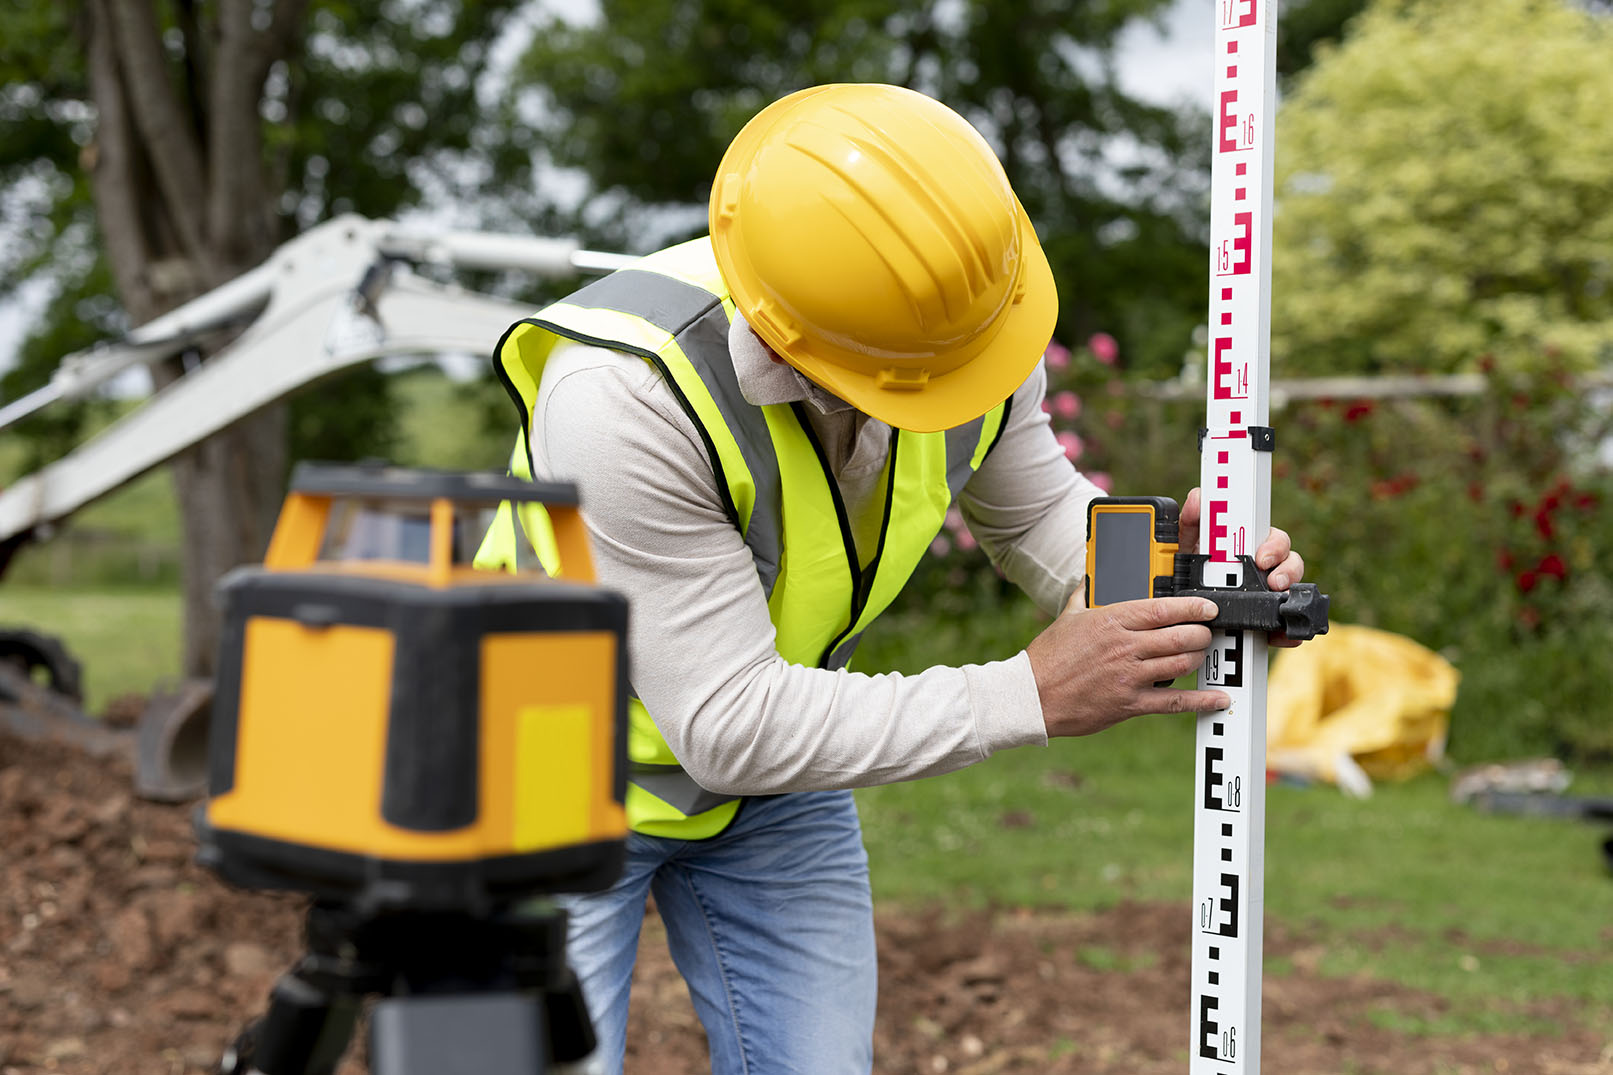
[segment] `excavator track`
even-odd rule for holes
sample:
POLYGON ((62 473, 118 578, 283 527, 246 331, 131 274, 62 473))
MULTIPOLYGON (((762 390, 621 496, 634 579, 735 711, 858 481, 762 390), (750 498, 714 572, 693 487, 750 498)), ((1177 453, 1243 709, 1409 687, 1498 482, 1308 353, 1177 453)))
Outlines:
POLYGON ((39 684, 77 705, 82 703, 82 665, 70 653, 60 639, 31 629, 15 627, 0 627, 0 664, 10 665, 31 681, 39 684))

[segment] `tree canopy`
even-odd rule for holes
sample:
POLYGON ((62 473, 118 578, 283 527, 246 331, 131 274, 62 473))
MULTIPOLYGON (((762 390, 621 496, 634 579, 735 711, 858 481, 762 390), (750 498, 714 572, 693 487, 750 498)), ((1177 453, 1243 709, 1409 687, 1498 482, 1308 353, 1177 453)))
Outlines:
POLYGON ((1273 350, 1287 372, 1458 371, 1484 367, 1529 369, 1548 359, 1579 368, 1609 357, 1613 344, 1613 209, 1606 162, 1613 142, 1613 36, 1606 18, 1557 0, 1382 0, 1355 21, 1342 46, 1326 48, 1280 112, 1273 274, 1273 350))
MULTIPOLYGON (((466 155, 497 159, 499 128, 485 125, 477 89, 495 36, 516 0, 394 0, 379 7, 334 0, 131 0, 17 0, 0 13, 0 198, 11 239, 0 253, 0 299, 33 280, 47 288, 49 307, 4 383, 10 397, 44 380, 64 354, 151 318, 261 262, 279 243, 317 220, 347 210, 383 217, 415 204, 432 184, 447 191, 488 174, 459 166, 466 155)), ((283 491, 288 430, 323 431, 341 453, 371 439, 386 409, 372 405, 382 386, 373 375, 349 382, 340 422, 318 420, 332 394, 311 394, 289 423, 284 407, 270 407, 180 456, 172 467, 185 527, 186 671, 205 673, 216 648, 210 589, 223 570, 260 556, 283 491)), ((56 413, 41 455, 60 453, 78 432, 73 411, 56 413)), ((159 385, 180 377, 184 364, 178 358, 152 369, 159 385)))
MULTIPOLYGON (((82 4, 19 0, 0 14, 0 207, 8 241, 0 252, 0 301, 32 282, 43 286, 47 306, 2 384, 9 398, 43 381, 63 355, 124 330, 232 276, 305 227, 344 211, 384 217, 418 204, 428 188, 452 198, 493 172, 500 144, 476 93, 493 41, 518 0, 411 0, 387 4, 383 13, 344 0, 224 0, 92 0, 82 4), (457 166, 471 154, 484 161, 480 170, 457 166)), ((78 427, 64 412, 45 455, 60 454, 78 427)))
MULTIPOLYGON (((709 179, 728 140, 764 104, 802 86, 839 79, 906 84, 953 104, 990 139, 1043 239, 1063 296, 1059 333, 1068 339, 1113 332, 1131 372, 1170 374, 1203 311, 1206 283, 1204 210, 1209 144, 1204 109, 1159 109, 1119 90, 1114 51, 1124 29, 1164 15, 1170 1, 827 0, 603 0, 598 21, 583 26, 545 18, 532 0, 100 0, 17 0, 0 13, 0 222, 9 240, 0 251, 0 302, 32 284, 47 306, 0 389, 10 399, 44 381, 62 356, 142 322, 250 268, 296 232, 342 211, 388 217, 428 201, 475 220, 545 233, 560 228, 620 249, 641 250, 703 230, 709 179), (488 88, 494 45, 514 14, 533 15, 537 30, 506 101, 488 88)), ((379 377, 360 373, 336 391, 321 391, 253 417, 176 461, 173 474, 186 523, 187 669, 205 671, 212 648, 208 591, 219 572, 260 554, 290 456, 385 451, 389 415, 379 377)), ((1293 38, 1293 67, 1340 27, 1362 0, 1302 0, 1311 17, 1293 38)), ((34 424, 36 461, 63 452, 81 433, 78 411, 60 408, 34 424)), ((160 385, 181 374, 177 360, 153 370, 160 385)))
POLYGON ((1102 329, 1120 335, 1133 364, 1175 371, 1184 342, 1201 314, 1206 286, 1202 214, 1209 139, 1198 112, 1180 114, 1129 97, 1117 87, 1113 52, 1123 28, 1162 14, 1167 0, 1115 0, 1099 4, 1046 0, 1010 5, 981 0, 906 4, 883 0, 810 0, 764 5, 728 0, 605 0, 599 22, 578 27, 556 19, 542 26, 519 72, 530 103, 535 147, 547 164, 586 175, 598 195, 582 224, 606 228, 600 240, 630 245, 648 235, 668 242, 703 230, 710 179, 730 138, 763 105, 798 88, 829 81, 882 81, 910 86, 943 100, 966 116, 992 143, 1039 233, 1059 281, 1062 299, 1060 332, 1074 339, 1102 329))

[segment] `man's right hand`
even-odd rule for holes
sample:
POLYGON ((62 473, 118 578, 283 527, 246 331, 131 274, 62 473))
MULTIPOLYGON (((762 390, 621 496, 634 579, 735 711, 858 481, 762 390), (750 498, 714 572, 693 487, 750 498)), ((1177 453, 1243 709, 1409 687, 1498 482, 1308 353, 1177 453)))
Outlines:
POLYGON ((1064 612, 1027 646, 1049 737, 1089 735, 1140 714, 1216 710, 1230 705, 1230 697, 1219 690, 1180 690, 1153 686, 1157 682, 1170 681, 1202 665, 1212 634, 1205 624, 1217 614, 1215 603, 1202 598, 1172 597, 1127 601, 1092 610, 1077 607, 1078 594, 1064 612))

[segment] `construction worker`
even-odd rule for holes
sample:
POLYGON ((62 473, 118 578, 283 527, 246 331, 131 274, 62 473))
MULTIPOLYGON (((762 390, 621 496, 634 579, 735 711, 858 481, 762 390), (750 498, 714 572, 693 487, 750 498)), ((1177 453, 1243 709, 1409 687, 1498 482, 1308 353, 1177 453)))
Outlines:
MULTIPOLYGON (((603 1070, 621 1069, 629 986, 647 896, 651 893, 708 1038, 714 1072, 866 1072, 871 1068, 876 964, 866 858, 850 789, 954 771, 1007 748, 1095 732, 1137 714, 1217 709, 1229 703, 1223 692, 1154 688, 1202 663, 1215 607, 1202 599, 1168 598, 1081 609, 1085 504, 1101 490, 1070 467, 1041 407, 1046 380, 1039 360, 1053 330, 1058 300, 1049 266, 993 151, 965 120, 933 99, 892 85, 829 85, 793 93, 755 115, 727 149, 712 186, 708 236, 664 250, 593 283, 509 330, 495 362, 523 417, 515 469, 577 483, 601 582, 630 597, 631 714, 627 868, 610 891, 571 900, 570 952, 599 1034, 603 1070), (845 667, 862 631, 901 589, 955 504, 1000 570, 1058 618, 1013 659, 906 675, 858 675, 845 667)), ((1255 553, 1278 590, 1299 579, 1304 565, 1276 529, 1255 553)), ((1182 544, 1193 548, 1200 514, 1196 490, 1182 504, 1182 544)))

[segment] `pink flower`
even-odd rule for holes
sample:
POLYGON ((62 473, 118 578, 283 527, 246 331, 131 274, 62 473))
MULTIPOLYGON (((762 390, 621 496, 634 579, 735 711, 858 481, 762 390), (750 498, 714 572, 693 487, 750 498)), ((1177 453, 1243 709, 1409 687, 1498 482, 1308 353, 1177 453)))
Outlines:
POLYGON ((1106 472, 1089 472, 1084 475, 1107 495, 1113 491, 1113 481, 1111 475, 1106 472))
POLYGON ((950 507, 946 513, 944 521, 945 527, 954 534, 965 531, 966 527, 960 510, 956 507, 950 507))
POLYGON ((932 541, 929 547, 930 553, 939 558, 943 558, 951 551, 951 544, 948 539, 944 534, 938 534, 932 541))
POLYGON ((1069 349, 1055 340, 1051 340, 1044 352, 1044 360, 1049 368, 1055 370, 1063 370, 1069 366, 1071 354, 1069 349))
POLYGON ((1079 459, 1084 452, 1084 443, 1078 435, 1069 431, 1061 431, 1056 435, 1056 439, 1063 449, 1067 459, 1073 461, 1079 459))
POLYGON ((1088 347, 1096 358, 1103 364, 1113 366, 1118 358, 1118 344, 1114 337, 1107 333, 1100 332, 1092 335, 1088 341, 1088 347))
POLYGON ((977 541, 965 526, 954 532, 954 537, 959 550, 967 552, 977 547, 977 541))
POLYGON ((1076 393, 1066 390, 1057 393, 1051 398, 1052 412, 1064 419, 1074 419, 1080 414, 1081 402, 1076 393))

